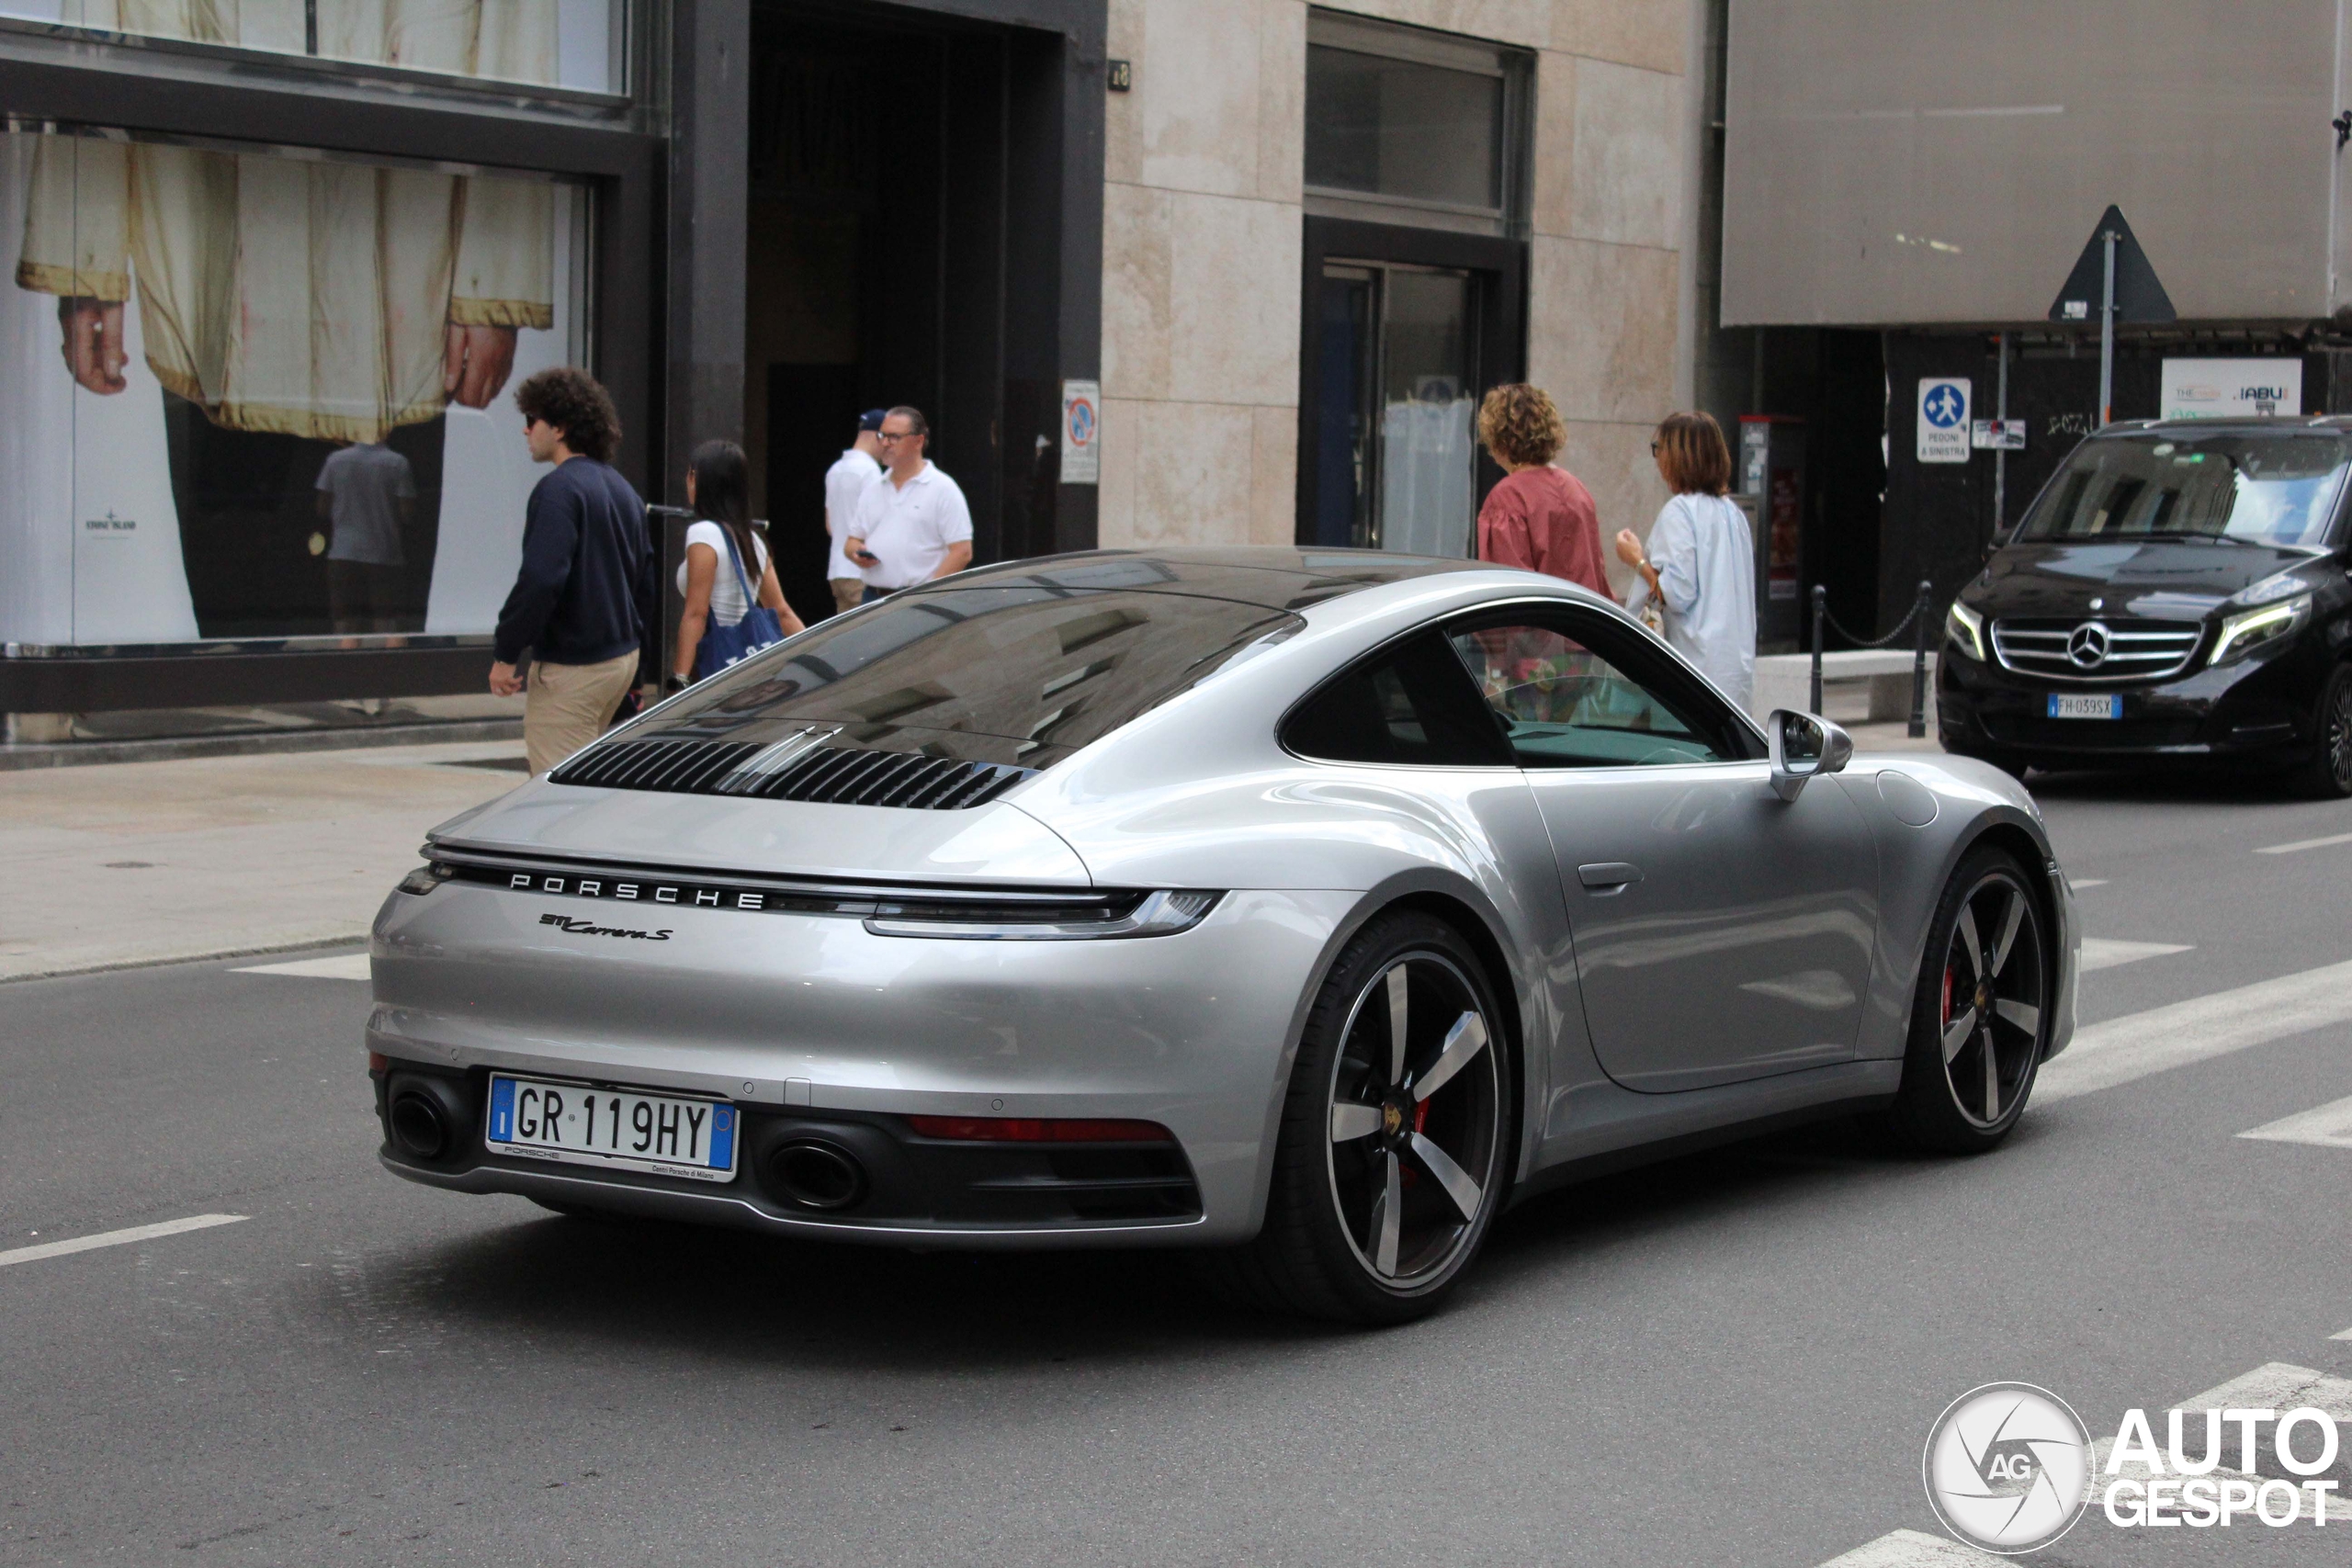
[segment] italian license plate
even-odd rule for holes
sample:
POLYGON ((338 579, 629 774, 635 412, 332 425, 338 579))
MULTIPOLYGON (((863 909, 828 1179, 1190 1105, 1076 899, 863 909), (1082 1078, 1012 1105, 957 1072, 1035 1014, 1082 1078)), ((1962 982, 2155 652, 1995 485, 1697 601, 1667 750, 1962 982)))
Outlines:
POLYGON ((710 1182, 731 1182, 736 1170, 737 1117, 732 1106, 709 1100, 639 1093, 577 1083, 492 1075, 485 1141, 491 1152, 562 1163, 636 1170, 710 1182))
POLYGON ((2047 696, 2047 717, 2062 719, 2120 719, 2123 698, 2118 694, 2052 694, 2047 696))

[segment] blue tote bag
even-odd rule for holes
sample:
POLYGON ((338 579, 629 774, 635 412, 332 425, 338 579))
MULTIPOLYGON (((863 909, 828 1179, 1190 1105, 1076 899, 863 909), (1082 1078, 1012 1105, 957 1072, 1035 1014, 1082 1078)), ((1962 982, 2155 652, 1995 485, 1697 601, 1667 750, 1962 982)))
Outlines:
POLYGON ((697 649, 692 675, 697 682, 783 639, 780 618, 775 611, 760 605, 745 577, 743 564, 731 530, 721 525, 720 530, 748 611, 734 626, 719 626, 714 610, 697 649))

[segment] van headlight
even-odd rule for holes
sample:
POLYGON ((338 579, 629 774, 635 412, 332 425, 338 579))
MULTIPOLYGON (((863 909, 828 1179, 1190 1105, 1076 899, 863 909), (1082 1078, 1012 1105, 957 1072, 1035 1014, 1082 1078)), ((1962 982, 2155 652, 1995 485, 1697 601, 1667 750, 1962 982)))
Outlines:
POLYGON ((2312 597, 2306 592, 2295 598, 2236 613, 2224 618, 2209 664, 2216 667, 2238 661, 2256 649, 2293 635, 2310 620, 2312 597))
POLYGON ((1980 663, 1985 660, 1983 616, 1955 600, 1947 614, 1947 637, 1956 649, 1980 663))

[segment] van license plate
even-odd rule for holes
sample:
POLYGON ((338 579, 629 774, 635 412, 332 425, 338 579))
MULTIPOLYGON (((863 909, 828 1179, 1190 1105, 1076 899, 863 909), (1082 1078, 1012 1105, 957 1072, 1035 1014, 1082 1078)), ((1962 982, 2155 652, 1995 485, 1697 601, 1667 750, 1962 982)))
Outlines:
POLYGON ((490 1152, 574 1165, 638 1170, 708 1182, 731 1182, 736 1170, 736 1113, 732 1106, 714 1101, 615 1090, 586 1084, 493 1075, 485 1142, 490 1152))
POLYGON ((2121 695, 2115 694, 2092 695, 2051 694, 2047 698, 2047 717, 2063 719, 2120 719, 2122 705, 2121 695))

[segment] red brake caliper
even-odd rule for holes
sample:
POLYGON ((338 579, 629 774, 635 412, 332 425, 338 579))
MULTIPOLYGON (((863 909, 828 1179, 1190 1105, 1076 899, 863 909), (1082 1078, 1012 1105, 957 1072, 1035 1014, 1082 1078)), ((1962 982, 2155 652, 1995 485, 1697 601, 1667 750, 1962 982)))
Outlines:
POLYGON ((1952 983, 1952 971, 1949 964, 1943 975, 1941 1010, 1939 1015, 1940 1022, 1949 1026, 1951 1018, 1951 1008, 1952 983))

